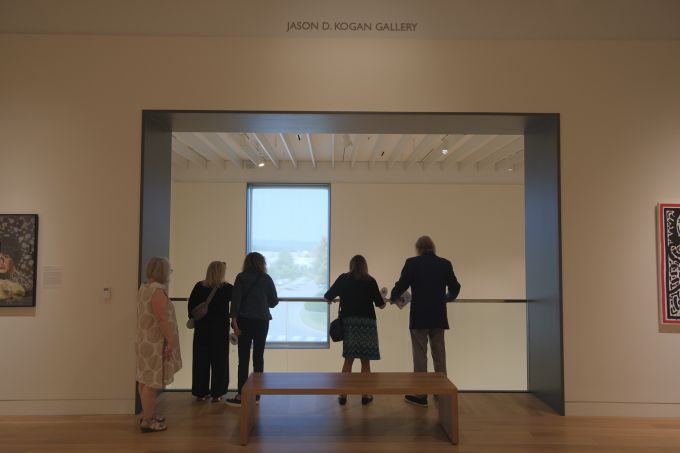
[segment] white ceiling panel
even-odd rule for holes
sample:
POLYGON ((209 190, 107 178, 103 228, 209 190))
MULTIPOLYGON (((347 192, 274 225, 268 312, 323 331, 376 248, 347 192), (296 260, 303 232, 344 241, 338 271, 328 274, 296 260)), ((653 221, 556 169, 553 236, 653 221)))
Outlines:
POLYGON ((226 133, 183 132, 173 134, 173 177, 178 180, 251 180, 256 173, 269 175, 270 180, 320 179, 355 180, 374 180, 420 182, 438 181, 491 184, 498 183, 523 183, 523 137, 519 135, 409 134, 354 134, 260 133, 254 132, 226 133), (350 178, 348 171, 354 172, 350 178))

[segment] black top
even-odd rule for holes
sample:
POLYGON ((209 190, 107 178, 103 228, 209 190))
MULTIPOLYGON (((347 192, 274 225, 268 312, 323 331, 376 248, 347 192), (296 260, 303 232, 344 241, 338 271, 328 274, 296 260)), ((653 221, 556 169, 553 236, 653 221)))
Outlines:
MULTIPOLYGON (((217 290, 209 306, 208 311, 205 317, 195 322, 195 328, 200 329, 206 327, 226 327, 228 330, 229 322, 229 302, 232 297, 232 292, 233 286, 225 281, 217 290)), ((188 315, 191 319, 191 311, 199 304, 206 301, 213 289, 203 285, 203 281, 199 281, 195 285, 190 295, 188 305, 188 315)))
POLYGON ((231 312, 233 316, 251 319, 270 320, 272 319, 270 308, 274 308, 279 302, 274 282, 268 274, 257 272, 242 272, 237 275, 234 283, 234 287, 231 312))
POLYGON ((446 303, 455 300, 459 293, 461 286, 454 273, 451 262, 432 253, 424 253, 423 255, 407 259, 403 268, 400 278, 395 284, 390 297, 392 301, 396 300, 411 286, 412 296, 410 310, 410 329, 449 328, 446 303))
POLYGON ((350 273, 340 274, 329 290, 325 293, 324 298, 328 300, 332 300, 336 297, 340 296, 340 308, 343 317, 355 316, 376 319, 374 304, 379 307, 385 303, 377 284, 376 280, 372 277, 367 280, 363 280, 355 279, 350 273))

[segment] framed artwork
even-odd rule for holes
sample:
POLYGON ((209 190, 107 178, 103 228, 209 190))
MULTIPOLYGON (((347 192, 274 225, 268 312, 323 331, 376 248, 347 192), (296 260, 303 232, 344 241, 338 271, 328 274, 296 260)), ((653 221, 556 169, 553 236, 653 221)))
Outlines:
POLYGON ((660 322, 662 326, 675 326, 680 325, 680 204, 667 204, 659 203, 658 208, 658 229, 659 233, 658 242, 659 249, 660 305, 660 322))
POLYGON ((0 214, 0 307, 34 307, 36 302, 38 227, 38 215, 32 214, 0 214))

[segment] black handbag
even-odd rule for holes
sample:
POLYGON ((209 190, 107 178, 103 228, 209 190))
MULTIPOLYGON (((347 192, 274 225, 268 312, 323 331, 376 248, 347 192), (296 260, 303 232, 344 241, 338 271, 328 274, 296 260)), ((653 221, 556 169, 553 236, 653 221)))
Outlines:
POLYGON ((329 330, 329 334, 332 341, 336 342, 343 341, 344 333, 341 310, 339 310, 338 317, 330 323, 329 330))

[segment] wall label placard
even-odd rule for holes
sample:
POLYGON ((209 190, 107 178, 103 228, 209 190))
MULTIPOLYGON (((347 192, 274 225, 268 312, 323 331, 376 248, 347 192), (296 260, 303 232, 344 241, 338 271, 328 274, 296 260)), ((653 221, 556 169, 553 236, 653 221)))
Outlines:
POLYGON ((286 27, 286 32, 363 32, 383 32, 406 33, 411 33, 415 32, 418 26, 418 22, 408 22, 410 21, 396 22, 368 21, 321 21, 299 20, 292 20, 287 22, 286 27))
POLYGON ((62 266, 50 265, 44 265, 43 268, 43 279, 42 283, 43 288, 57 289, 61 289, 63 285, 63 275, 64 271, 62 266))

